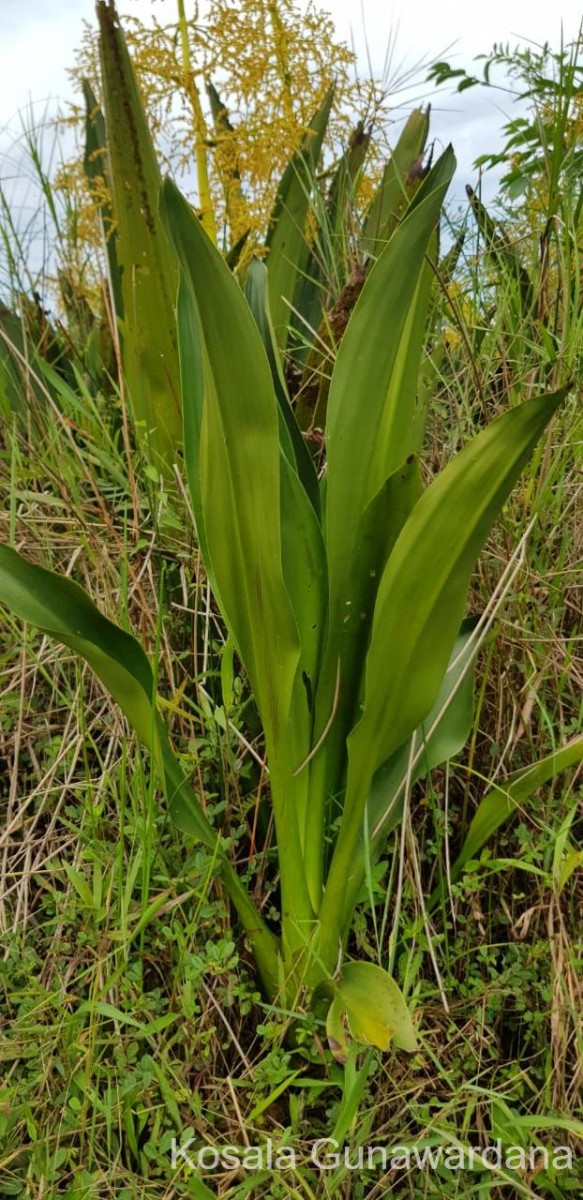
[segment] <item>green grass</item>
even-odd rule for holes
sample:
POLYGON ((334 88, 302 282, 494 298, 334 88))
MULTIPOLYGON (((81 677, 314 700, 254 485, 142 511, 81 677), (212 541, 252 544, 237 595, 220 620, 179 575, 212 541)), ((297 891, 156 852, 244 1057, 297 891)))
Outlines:
MULTIPOLYGON (((67 652, 3 614, 0 629, 0 796, 0 1194, 42 1200, 158 1200, 209 1195, 184 1163, 172 1171, 170 1139, 194 1136, 196 1146, 256 1145, 268 1139, 297 1150, 296 1169, 215 1172, 204 1182, 217 1197, 402 1198, 568 1198, 582 1188, 583 988, 581 926, 581 776, 571 772, 543 789, 453 884, 448 872, 487 784, 543 756, 582 728, 582 605, 580 213, 566 194, 552 241, 553 344, 537 336, 517 308, 514 284, 470 241, 455 273, 463 303, 438 313, 431 347, 435 393, 430 426, 430 465, 436 471, 483 421, 535 390, 572 377, 573 393, 497 523, 472 584, 471 609, 479 613, 506 579, 480 659, 474 727, 463 755, 413 790, 394 848, 364 887, 350 949, 364 960, 390 962, 416 1014, 419 1055, 360 1053, 343 1069, 330 1059, 323 1025, 306 1012, 291 1040, 292 1014, 263 1003, 252 964, 207 852, 176 834, 142 753, 92 675, 67 652), (315 1170, 309 1154, 316 1137, 349 1143, 354 1161, 359 1146, 452 1143, 570 1145, 575 1159, 573 1170, 528 1170, 512 1176, 477 1166, 472 1172, 315 1170), (439 880, 445 880, 442 904, 428 916, 427 900, 439 880), (461 335, 444 349, 441 332, 445 320, 461 335), (495 311, 484 321, 484 299, 494 295, 495 311)), ((3 420, 0 453, 1 535, 36 561, 70 572, 108 616, 137 631, 151 654, 159 647, 159 680, 176 743, 212 818, 232 839, 232 856, 268 920, 277 916, 278 892, 261 736, 255 709, 235 659, 233 669, 178 493, 170 499, 130 450, 131 436, 123 401, 113 385, 107 400, 79 374, 74 388, 40 377, 26 394, 25 420, 3 420)), ((539 288, 537 241, 544 215, 524 206, 515 240, 539 288)))
MULTIPOLYGON (((345 1127, 349 1144, 401 1144, 429 1138, 490 1141, 505 1112, 571 1122, 573 1133, 551 1128, 540 1136, 555 1144, 575 1139, 581 1076, 579 886, 576 872, 558 891, 559 837, 566 815, 573 814, 569 840, 577 844, 577 786, 558 780, 470 868, 429 923, 422 903, 455 853, 486 780, 534 759, 578 727, 580 658, 577 619, 577 481, 570 445, 578 434, 573 410, 556 421, 545 482, 535 468, 508 506, 473 585, 476 610, 498 581, 528 520, 539 512, 482 658, 475 726, 466 755, 413 795, 390 887, 385 875, 373 881, 377 919, 363 900, 353 948, 375 962, 391 938, 396 975, 417 1010, 422 1049, 416 1060, 374 1056, 357 1113, 350 1118, 350 1082, 323 1049, 323 1030, 294 1052, 284 1043, 290 1017, 262 1007, 249 959, 238 938, 207 855, 176 837, 153 786, 148 766, 88 671, 35 633, 3 621, 2 746, 6 827, 2 834, 3 1042, 1 1185, 6 1195, 88 1197, 198 1195, 187 1170, 170 1169, 170 1139, 192 1129, 202 1144, 254 1144, 269 1137, 307 1157, 296 1173, 269 1173, 246 1193, 233 1173, 207 1180, 219 1196, 380 1196, 389 1183, 399 1195, 569 1195, 567 1171, 504 1184, 496 1175, 438 1177, 430 1171, 377 1184, 365 1171, 315 1172, 308 1162, 312 1139, 345 1127)), ((90 456, 70 454, 70 429, 61 423, 34 459, 24 437, 6 431, 2 463, 5 529, 38 560, 73 571, 111 618, 125 612, 131 625, 151 614, 142 634, 151 651, 160 637, 162 690, 175 699, 174 731, 215 816, 231 831, 240 868, 267 832, 261 754, 242 681, 235 679, 236 704, 226 715, 219 674, 221 635, 203 580, 192 586, 193 547, 177 529, 170 559, 165 528, 162 555, 146 497, 138 491, 136 508, 119 488, 104 499, 91 484, 90 456), (180 689, 188 675, 198 681, 190 693, 180 689), (160 568, 164 561, 166 588, 160 599, 160 568)), ((249 868, 267 912, 278 903, 267 850, 249 868)), ((110 478, 124 471, 120 454, 110 467, 110 478)), ((441 419, 442 436, 451 437, 456 424, 441 419)))

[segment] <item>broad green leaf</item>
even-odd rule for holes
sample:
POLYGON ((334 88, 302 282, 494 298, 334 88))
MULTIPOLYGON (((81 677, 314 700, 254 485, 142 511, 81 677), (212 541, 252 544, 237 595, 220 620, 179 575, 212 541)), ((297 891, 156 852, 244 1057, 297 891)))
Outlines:
POLYGON ((151 753, 164 780, 171 815, 178 827, 201 842, 216 856, 223 880, 252 945, 267 992, 273 997, 278 989, 277 961, 277 941, 266 927, 220 846, 216 832, 209 823, 172 750, 164 727, 156 711, 153 673, 148 658, 136 639, 103 616, 82 588, 69 579, 30 563, 9 547, 0 545, 0 601, 21 619, 34 625, 84 658, 122 710, 143 743, 151 753))
POLYGON ((388 973, 374 963, 348 962, 343 966, 336 996, 330 1009, 328 1032, 340 1046, 341 1053, 346 1051, 346 1038, 342 1039, 344 1013, 351 1036, 358 1042, 387 1050, 392 1042, 398 1048, 410 1053, 417 1052, 418 1046, 410 1013, 398 986, 388 973))
MULTIPOLYGON (((165 769, 164 756, 166 745, 165 734, 156 713, 153 672, 147 657, 138 642, 103 616, 82 588, 67 578, 30 563, 9 547, 0 546, 0 602, 5 604, 21 619, 29 622, 77 653, 87 661, 124 713, 140 739, 153 755, 161 769, 165 769)), ((199 808, 196 817, 197 824, 196 835, 212 850, 217 838, 199 808)))
POLYGON ((407 195, 415 181, 411 174, 419 163, 425 147, 429 130, 430 107, 424 112, 419 109, 410 114, 396 145, 385 167, 381 183, 366 215, 360 245, 363 252, 376 256, 382 251, 407 203, 407 195))
POLYGON ((117 253, 117 233, 111 205, 104 197, 104 192, 112 188, 107 159, 107 147, 105 121, 96 97, 88 81, 83 79, 82 88, 86 107, 84 169, 90 188, 98 204, 103 239, 106 247, 110 289, 113 303, 113 310, 119 320, 123 320, 123 303, 122 280, 117 253))
MULTIPOLYGON (((198 529, 202 530, 201 547, 215 596, 250 679, 264 727, 277 835, 287 854, 280 859, 284 910, 290 917, 289 926, 300 947, 305 946, 305 926, 313 917, 304 873, 294 792, 306 788, 303 778, 294 785, 298 746, 291 713, 302 652, 301 635, 284 577, 282 538, 282 465, 288 463, 280 448, 279 412, 267 356, 257 326, 237 282, 175 186, 167 181, 162 192, 162 212, 182 269, 180 332, 190 319, 188 357, 196 364, 192 379, 183 371, 183 404, 185 415, 185 453, 198 529)), ((304 490, 300 489, 306 510, 316 517, 304 490)))
POLYGON ((301 148, 289 163, 279 184, 269 233, 266 242, 269 252, 267 261, 270 305, 276 338, 280 348, 285 349, 288 338, 288 328, 293 315, 290 307, 293 303, 298 276, 305 271, 309 257, 309 248, 305 229, 312 187, 328 122, 334 89, 330 88, 316 113, 304 138, 301 148))
POLYGON ((473 721, 475 640, 473 636, 476 620, 470 619, 464 622, 454 645, 449 664, 436 700, 431 710, 410 741, 401 746, 390 759, 379 767, 372 781, 367 804, 367 816, 369 833, 372 840, 384 839, 400 818, 406 776, 410 766, 412 784, 460 751, 469 737, 473 721))
MULTIPOLYGON (((306 846, 312 835, 310 820, 313 807, 310 772, 305 765, 312 747, 314 722, 315 691, 320 663, 321 647, 325 633, 327 617, 327 579, 325 549, 319 521, 295 471, 287 459, 282 454, 281 467, 282 561, 285 584, 291 601, 300 637, 300 658, 292 696, 288 737, 290 753, 294 774, 288 785, 289 794, 292 799, 302 851, 306 855, 306 846)), ((319 874, 311 895, 314 908, 318 906, 321 893, 319 874)))
POLYGON ((478 618, 469 618, 464 621, 453 648, 447 670, 434 705, 414 736, 413 759, 415 778, 422 778, 431 770, 448 760, 462 749, 470 735, 473 721, 475 671, 474 662, 477 646, 474 634, 478 618))
POLYGON ((100 0, 97 9, 105 123, 113 209, 116 225, 116 252, 120 270, 123 303, 122 354, 127 387, 141 440, 155 466, 173 481, 173 470, 182 439, 178 361, 174 313, 174 305, 178 282, 177 265, 158 215, 158 201, 161 179, 155 152, 125 41, 114 7, 100 0))
POLYGON ((201 422, 192 443, 186 445, 187 470, 195 482, 195 514, 200 505, 210 579, 218 583, 218 599, 249 675, 271 745, 277 742, 285 728, 299 653, 298 632, 283 577, 280 506, 280 448, 277 406, 268 361, 258 330, 239 287, 185 200, 170 181, 165 181, 161 208, 183 272, 184 297, 189 296, 193 307, 192 336, 199 338, 197 375, 192 379, 183 378, 185 414, 191 403, 201 422))
MULTIPOLYGON (((267 268, 262 261, 254 257, 248 267, 245 283, 245 296, 261 337, 270 367, 273 385, 279 408, 279 423, 280 443, 287 460, 298 470, 297 452, 303 457, 309 455, 295 420, 285 380, 282 361, 276 343, 270 314, 267 281, 267 268)), ((310 459, 310 466, 317 490, 317 480, 315 471, 310 459)))
POLYGON ((504 783, 490 788, 480 803, 472 821, 461 851, 451 870, 451 878, 456 880, 468 860, 475 858, 492 835, 506 820, 520 812, 524 804, 545 784, 561 772, 583 761, 583 736, 579 736, 536 763, 511 775, 504 783))
POLYGON ((429 297, 425 272, 425 260, 455 163, 452 152, 445 153, 428 178, 425 197, 403 221, 368 276, 341 343, 331 382, 326 433, 327 449, 326 536, 329 567, 331 608, 330 639, 337 639, 349 575, 358 559, 358 539, 363 513, 388 478, 418 447, 415 401, 418 370, 429 297))
POLYGON ((206 532, 201 491, 200 464, 200 445, 205 385, 205 375, 203 341, 199 315, 190 285, 185 275, 181 271, 177 302, 177 324, 181 386, 183 401, 184 449, 185 468, 192 504, 198 542, 209 581, 218 604, 222 608, 219 587, 213 572, 206 532))
MULTIPOLYGON (((363 610, 359 604, 352 606, 351 592, 366 592, 371 608, 388 552, 418 494, 400 482, 399 470, 407 477, 405 462, 419 446, 419 423, 416 402, 417 379, 429 299, 429 269, 425 261, 455 162, 451 152, 446 152, 425 182, 423 194, 398 229, 367 278, 343 338, 333 372, 328 407, 325 535, 328 559, 330 603, 328 637, 316 708, 316 745, 327 728, 338 695, 338 715, 314 769, 325 776, 318 790, 334 795, 339 785, 339 773, 333 764, 344 761, 344 740, 349 730, 347 698, 351 697, 352 712, 361 692, 362 656, 355 679, 356 661, 344 663, 347 625, 352 628, 363 610), (375 536, 371 545, 378 545, 370 562, 367 550, 367 521, 375 536), (323 754, 332 765, 331 773, 322 760, 323 754)), ((370 629, 370 615, 367 610, 359 649, 366 647, 370 629)))
POLYGON ((469 737, 473 723, 475 660, 477 644, 474 634, 477 619, 471 618, 462 623, 437 699, 431 711, 414 735, 400 746, 389 759, 378 768, 372 780, 366 804, 366 829, 361 829, 355 856, 358 865, 353 882, 345 897, 345 913, 348 920, 365 879, 367 859, 373 866, 381 854, 389 835, 401 820, 407 781, 410 786, 461 750, 469 737))
POLYGON ((502 415, 478 435, 447 466, 423 494, 402 529, 380 583, 367 662, 363 713, 348 739, 349 767, 345 807, 321 912, 324 934, 336 944, 333 918, 339 895, 351 891, 355 851, 371 779, 379 767, 425 719, 437 697, 463 615, 472 569, 493 522, 542 433, 564 397, 564 391, 551 396, 537 397, 502 415))
POLYGON ((152 703, 153 679, 150 665, 142 649, 133 638, 103 617, 84 591, 72 581, 30 563, 9 547, 0 546, 0 600, 22 619, 35 625, 82 655, 89 663, 123 710, 144 743, 155 752, 156 730, 152 703))
POLYGON ((388 560, 402 528, 422 493, 422 482, 418 462, 413 454, 395 472, 391 473, 361 514, 356 541, 355 554, 350 564, 346 591, 331 619, 338 622, 339 634, 334 643, 334 652, 338 652, 342 668, 341 687, 352 688, 351 723, 358 710, 359 696, 359 670, 364 662, 369 641, 373 615, 379 583, 388 560))
POLYGON ((306 684, 305 694, 310 697, 309 710, 313 714, 315 692, 321 645, 325 630, 327 615, 327 578, 325 548, 320 524, 299 478, 288 460, 282 457, 281 466, 281 516, 283 573, 287 591, 290 598, 300 636, 301 651, 300 670, 306 684))
POLYGON ((546 426, 564 397, 564 391, 530 400, 500 416, 459 452, 422 495, 400 533, 379 588, 366 670, 366 690, 363 717, 351 737, 355 765, 364 755, 377 759, 376 747, 384 759, 424 720, 437 697, 463 616, 472 570, 490 528, 546 426), (392 682, 388 698, 386 684, 387 675, 392 682))
POLYGON ((282 362, 275 339, 269 305, 267 268, 261 260, 254 258, 249 265, 246 282, 246 297, 260 333, 269 363, 280 412, 280 439, 287 457, 293 463, 304 488, 316 512, 320 512, 320 499, 317 476, 311 456, 299 428, 291 406, 283 371, 282 362))
MULTIPOLYGON (((308 814, 309 828, 306 839, 312 846, 307 852, 309 861, 321 853, 316 832, 326 795, 332 797, 340 794, 345 784, 346 757, 345 752, 346 738, 358 715, 363 680, 362 673, 369 641, 378 586, 386 563, 403 525, 421 494, 422 484, 417 460, 413 456, 388 478, 363 512, 355 542, 354 557, 346 565, 345 593, 331 597, 329 620, 331 626, 319 678, 316 714, 316 729, 324 728, 333 711, 333 724, 312 767, 312 800, 308 814)), ((329 826, 335 815, 331 805, 324 825, 329 826)))
POLYGON ((329 576, 329 617, 327 642, 316 702, 315 746, 324 740, 312 767, 314 797, 310 807, 312 828, 307 839, 308 875, 313 879, 320 857, 318 829, 323 829, 322 806, 329 803, 327 825, 335 815, 334 805, 345 784, 345 739, 358 715, 365 655, 378 584, 393 543, 419 495, 418 468, 410 459, 419 450, 425 421, 417 403, 418 375, 430 300, 431 269, 425 255, 435 248, 435 229, 455 163, 452 151, 446 151, 425 181, 407 215, 368 276, 341 343, 333 373, 328 404, 325 529, 329 576), (366 417, 360 408, 365 397, 366 417))

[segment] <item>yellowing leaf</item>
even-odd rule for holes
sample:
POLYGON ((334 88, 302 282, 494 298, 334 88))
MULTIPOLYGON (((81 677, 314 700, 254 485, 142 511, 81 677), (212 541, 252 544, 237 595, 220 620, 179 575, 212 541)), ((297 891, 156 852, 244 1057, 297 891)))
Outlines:
POLYGON ((384 1050, 393 1042, 396 1047, 410 1053, 417 1052, 418 1046, 411 1016, 401 992, 394 980, 385 970, 372 963, 349 962, 343 968, 337 994, 329 1012, 327 1025, 329 1038, 331 1034, 341 1053, 346 1049, 346 1039, 342 1040, 342 1014, 346 1014, 349 1030, 355 1041, 384 1050))

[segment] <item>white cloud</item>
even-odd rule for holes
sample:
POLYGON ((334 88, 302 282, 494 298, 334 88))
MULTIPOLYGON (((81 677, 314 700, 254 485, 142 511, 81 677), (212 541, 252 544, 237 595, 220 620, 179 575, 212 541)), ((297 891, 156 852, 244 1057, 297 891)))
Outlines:
MULTIPOLYGON (((374 71, 381 72, 389 39, 396 36, 395 62, 403 60, 410 65, 447 52, 451 61, 469 67, 473 55, 490 50, 493 41, 549 41, 558 46, 562 21, 567 39, 576 36, 581 19, 580 0, 561 0, 558 11, 528 0, 489 0, 486 4, 461 7, 458 0, 414 0, 407 4, 400 0, 325 0, 321 5, 332 13, 339 35, 354 44, 365 69, 367 43, 374 71)), ((66 72, 81 37, 83 20, 94 21, 94 0, 28 0, 24 3, 13 0, 0 0, 0 75, 3 84, 0 105, 0 127, 32 99, 41 109, 47 100, 71 95, 66 72)), ((146 18, 153 10, 160 16, 175 14, 175 0, 120 0, 120 10, 146 18)), ((308 0, 300 0, 301 7, 307 7, 308 0)))
POLYGON ((450 46, 454 46, 454 53, 465 66, 474 55, 489 51, 494 41, 505 42, 527 41, 559 43, 563 21, 566 36, 573 38, 579 29, 582 14, 579 0, 561 0, 557 11, 531 0, 489 0, 485 3, 462 7, 458 0, 413 0, 409 3, 378 0, 330 0, 328 8, 333 12, 338 30, 343 35, 352 28, 358 50, 364 48, 363 17, 373 64, 378 69, 381 65, 389 35, 397 29, 397 52, 412 59, 440 54, 450 46))
MULTIPOLYGON (((468 69, 476 53, 489 51, 494 41, 505 42, 550 40, 556 47, 560 42, 562 21, 566 40, 577 35, 581 17, 580 0, 561 0, 558 11, 529 0, 488 0, 487 4, 460 7, 459 0, 414 0, 407 4, 400 0, 324 0, 322 6, 331 10, 339 36, 354 44, 364 71, 369 53, 374 72, 382 72, 389 40, 394 46, 390 78, 400 66, 404 69, 440 56, 468 69)), ((21 128, 17 115, 21 109, 40 124, 47 112, 55 113, 59 101, 72 98, 67 69, 81 40, 83 20, 94 21, 94 0, 28 0, 16 4, 13 0, 0 0, 0 167, 4 176, 18 170, 20 157, 13 143, 21 128)), ((433 97, 434 112, 431 132, 440 144, 453 140, 460 164, 458 193, 461 197, 461 184, 474 177, 471 164, 478 153, 498 148, 501 127, 512 111, 512 101, 500 92, 467 91, 453 97, 443 89, 433 97)), ((122 11, 147 18, 153 10, 160 17, 175 15, 175 0, 119 0, 122 11)), ((400 106, 405 98, 402 94, 395 99, 400 106)), ((193 0, 187 0, 187 10, 193 7, 193 0)), ((306 8, 309 0, 298 0, 306 8)))

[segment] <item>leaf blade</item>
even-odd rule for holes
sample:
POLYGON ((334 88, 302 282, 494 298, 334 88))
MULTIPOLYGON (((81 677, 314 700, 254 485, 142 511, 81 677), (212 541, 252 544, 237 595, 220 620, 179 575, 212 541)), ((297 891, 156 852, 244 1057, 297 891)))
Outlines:
POLYGON ((321 105, 314 116, 299 151, 289 163, 279 184, 270 230, 266 242, 269 252, 267 263, 270 304, 276 338, 281 348, 285 349, 288 339, 289 326, 297 279, 309 260, 309 249, 305 233, 305 227, 309 206, 309 198, 328 122, 334 91, 333 86, 327 92, 321 105))
POLYGON ((0 545, 0 601, 22 620, 29 622, 82 656, 88 663, 125 714, 129 722, 151 754, 164 781, 171 816, 179 828, 202 843, 217 859, 226 889, 234 904, 254 950, 259 970, 269 995, 276 996, 279 984, 277 966, 278 944, 265 925, 222 849, 216 832, 207 820, 197 795, 193 792, 171 747, 164 727, 156 711, 153 672, 145 652, 134 637, 107 619, 80 586, 67 578, 30 563, 9 546, 0 545))
POLYGON ((541 787, 559 773, 583 761, 583 736, 579 736, 529 767, 516 772, 503 784, 489 789, 481 801, 473 818, 462 848, 451 869, 451 879, 457 879, 467 861, 474 858, 497 829, 519 810, 524 803, 541 787))
MULTIPOLYGON (((395 709, 380 720, 394 749, 424 720, 438 693, 461 621, 473 566, 493 522, 548 423, 565 396, 565 391, 532 399, 500 416, 463 448, 425 491, 405 524, 391 556, 379 590, 367 667, 367 685, 376 693, 372 708, 380 718, 382 682, 374 663, 382 648, 389 648, 389 664, 394 664, 392 696, 395 709), (424 672, 412 670, 414 660, 428 664, 424 672), (410 619, 403 631, 399 614, 409 613, 410 619)), ((366 721, 358 738, 366 732, 366 721)))
POLYGON ((253 317, 235 280, 175 186, 167 179, 162 192, 162 211, 183 272, 184 296, 189 296, 199 344, 199 368, 195 379, 183 379, 185 411, 192 403, 200 416, 193 443, 186 447, 190 478, 196 477, 196 504, 201 506, 211 577, 216 580, 223 612, 248 671, 271 745, 287 719, 291 690, 299 657, 298 633, 283 578, 280 507, 280 445, 277 406, 268 361, 253 317))
POLYGON ((158 214, 158 201, 161 177, 139 90, 123 33, 114 8, 100 0, 97 9, 105 123, 113 210, 116 223, 116 257, 120 272, 123 307, 122 355, 127 385, 141 440, 152 462, 173 483, 172 469, 181 440, 181 423, 177 348, 175 332, 174 303, 178 282, 177 266, 158 214))
POLYGON ((348 738, 349 767, 345 807, 321 908, 322 936, 326 962, 333 958, 338 938, 338 900, 353 888, 355 869, 354 855, 371 778, 387 756, 396 751, 426 717, 437 696, 463 614, 472 569, 495 517, 518 477, 538 439, 566 394, 565 389, 550 396, 537 397, 500 416, 466 445, 424 492, 401 531, 380 583, 366 665, 365 696, 362 717, 348 738))
MULTIPOLYGON (((380 967, 372 963, 351 961, 344 964, 338 985, 337 996, 339 1000, 334 1009, 333 1022, 336 1036, 341 1026, 340 1009, 344 1008, 352 1037, 357 1041, 387 1051, 392 1041, 397 1048, 413 1054, 419 1049, 410 1013, 400 990, 391 976, 380 967)), ((341 1050, 345 1051, 345 1044, 341 1044, 341 1050)))

